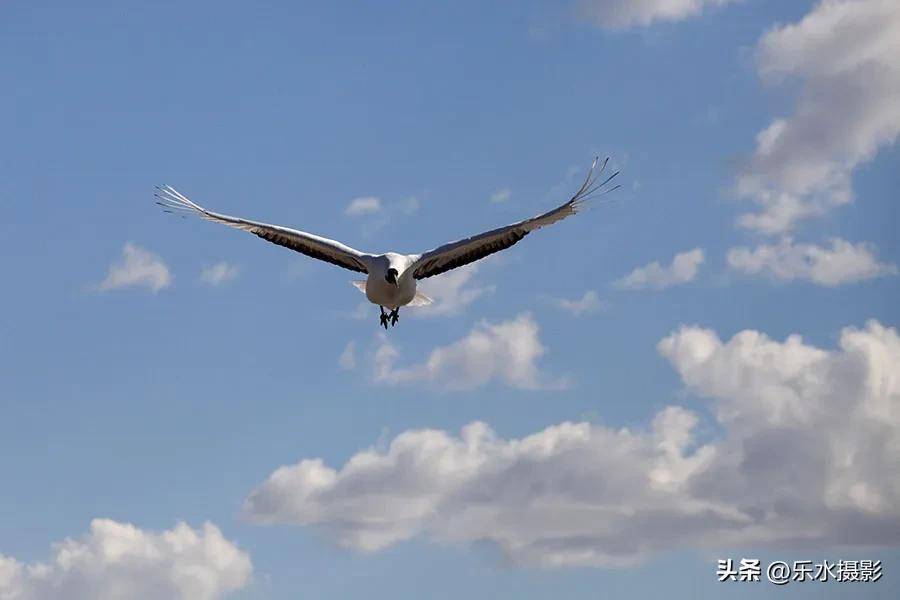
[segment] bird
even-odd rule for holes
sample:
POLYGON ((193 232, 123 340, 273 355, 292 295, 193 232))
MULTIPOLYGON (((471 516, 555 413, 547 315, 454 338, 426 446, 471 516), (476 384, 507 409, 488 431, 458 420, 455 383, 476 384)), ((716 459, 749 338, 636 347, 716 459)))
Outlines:
POLYGON ((213 212, 192 201, 171 186, 156 186, 156 202, 165 212, 197 215, 201 218, 252 233, 265 240, 303 254, 368 276, 365 280, 351 281, 352 285, 364 293, 370 302, 380 307, 380 325, 386 330, 399 322, 399 308, 406 306, 425 306, 432 303, 432 299, 417 290, 417 282, 474 262, 514 245, 531 232, 576 214, 587 200, 619 189, 619 185, 604 189, 620 171, 615 172, 598 184, 597 180, 602 176, 609 161, 608 156, 595 175, 598 158, 594 159, 583 183, 565 203, 540 215, 470 237, 451 242, 419 254, 408 254, 389 252, 379 254, 362 252, 337 241, 298 230, 213 212))

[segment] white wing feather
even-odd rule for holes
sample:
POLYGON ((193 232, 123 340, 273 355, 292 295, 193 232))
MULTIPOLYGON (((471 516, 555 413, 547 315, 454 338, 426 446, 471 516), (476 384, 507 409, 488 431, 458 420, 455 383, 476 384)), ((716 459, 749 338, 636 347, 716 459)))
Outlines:
MULTIPOLYGON (((601 183, 595 184, 596 180, 604 171, 609 159, 607 157, 595 178, 594 172, 597 162, 596 158, 593 163, 586 179, 577 192, 564 204, 550 211, 529 219, 438 247, 419 256, 413 267, 413 274, 416 279, 427 278, 476 261, 489 255, 512 246, 532 231, 557 222, 571 215, 576 214, 583 203, 589 199, 618 174, 614 173, 601 183)), ((608 193, 620 187, 616 186, 600 193, 608 193)))
POLYGON ((268 241, 291 249, 308 256, 346 268, 353 271, 368 273, 367 259, 368 255, 334 240, 297 230, 239 218, 210 211, 193 202, 170 186, 157 187, 157 203, 168 212, 180 211, 186 213, 194 213, 204 219, 220 223, 252 233, 268 241))

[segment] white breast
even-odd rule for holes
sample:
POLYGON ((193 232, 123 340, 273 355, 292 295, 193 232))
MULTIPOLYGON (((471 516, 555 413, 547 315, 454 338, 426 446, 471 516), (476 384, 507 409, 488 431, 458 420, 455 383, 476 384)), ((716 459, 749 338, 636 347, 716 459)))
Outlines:
POLYGON ((416 283, 415 279, 408 275, 400 278, 399 285, 394 285, 386 281, 383 277, 373 273, 369 275, 366 284, 366 295, 371 303, 393 309, 407 304, 412 301, 416 293, 416 283))

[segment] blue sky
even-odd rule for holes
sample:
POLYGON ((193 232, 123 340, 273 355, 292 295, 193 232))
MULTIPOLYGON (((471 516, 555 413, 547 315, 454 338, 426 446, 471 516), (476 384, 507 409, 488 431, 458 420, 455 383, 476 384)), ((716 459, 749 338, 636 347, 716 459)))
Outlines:
POLYGON ((0 211, 4 310, 0 316, 0 585, 27 598, 113 597, 123 576, 145 597, 243 598, 594 597, 601 592, 640 597, 768 596, 774 592, 841 597, 848 584, 719 584, 715 576, 716 557, 883 559, 885 578, 853 588, 856 597, 895 597, 900 559, 900 420, 897 202, 900 81, 894 50, 900 42, 900 14, 890 2, 691 1, 665 11, 665 2, 383 4, 190 2, 34 3, 13 0, 0 5, 0 211), (430 282, 437 302, 384 333, 347 272, 227 228, 167 216, 153 205, 153 185, 167 183, 214 210, 305 229, 368 251, 416 252, 549 209, 568 199, 595 154, 609 155, 622 186, 610 199, 470 269, 430 282), (88 559, 63 572, 57 544, 66 539, 88 559), (210 573, 206 584, 171 583, 179 564, 210 573), (470 448, 460 430, 475 421, 491 429, 470 448), (134 560, 127 575, 103 548, 119 547, 134 560), (27 564, 50 564, 47 575, 28 575, 27 564), (268 478, 285 465, 283 485, 268 478))

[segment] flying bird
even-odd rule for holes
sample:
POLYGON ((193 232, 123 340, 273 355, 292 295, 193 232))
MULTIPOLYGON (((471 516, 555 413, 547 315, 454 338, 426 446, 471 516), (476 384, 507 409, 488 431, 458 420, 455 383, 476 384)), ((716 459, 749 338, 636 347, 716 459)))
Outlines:
POLYGON ((387 329, 389 321, 392 327, 398 322, 400 306, 426 306, 433 301, 417 290, 417 281, 437 275, 473 262, 512 246, 531 232, 575 214, 587 199, 616 190, 619 186, 602 190, 619 172, 614 173, 600 183, 595 183, 603 173, 608 162, 608 157, 595 175, 597 158, 593 163, 582 185, 570 199, 559 207, 532 218, 440 246, 420 254, 403 254, 392 252, 377 254, 361 252, 337 241, 294 229, 230 216, 210 211, 190 200, 170 186, 156 187, 157 203, 167 212, 193 213, 204 219, 226 225, 252 233, 263 239, 320 260, 367 275, 367 280, 351 282, 374 304, 380 306, 380 325, 387 329))

